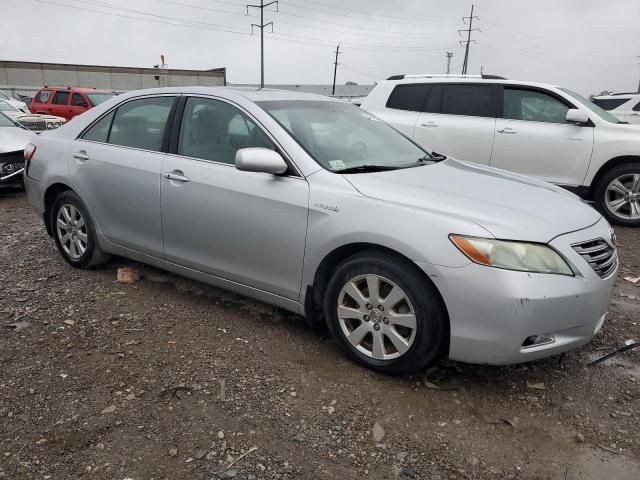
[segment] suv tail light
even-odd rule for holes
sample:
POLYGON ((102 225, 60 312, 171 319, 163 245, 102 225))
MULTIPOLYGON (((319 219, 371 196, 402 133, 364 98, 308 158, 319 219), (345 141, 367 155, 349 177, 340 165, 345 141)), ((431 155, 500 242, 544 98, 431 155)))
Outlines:
POLYGON ((30 143, 25 146, 24 151, 24 158, 25 162, 29 162, 33 157, 36 151, 36 145, 30 143))

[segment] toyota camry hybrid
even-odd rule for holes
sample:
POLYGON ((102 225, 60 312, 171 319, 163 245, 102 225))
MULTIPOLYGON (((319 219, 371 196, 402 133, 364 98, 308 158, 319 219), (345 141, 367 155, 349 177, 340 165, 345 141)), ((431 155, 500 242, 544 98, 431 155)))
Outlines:
POLYGON ((74 267, 89 268, 106 262, 111 254, 123 256, 255 298, 305 316, 311 326, 325 321, 337 343, 355 360, 372 369, 391 374, 409 373, 445 357, 472 363, 505 364, 527 361, 563 352, 590 342, 605 320, 618 265, 614 233, 607 222, 598 212, 564 189, 526 177, 437 155, 360 108, 326 97, 290 92, 236 88, 182 87, 130 92, 109 100, 62 127, 32 141, 25 150, 25 183, 30 203, 41 216, 62 257, 74 267))

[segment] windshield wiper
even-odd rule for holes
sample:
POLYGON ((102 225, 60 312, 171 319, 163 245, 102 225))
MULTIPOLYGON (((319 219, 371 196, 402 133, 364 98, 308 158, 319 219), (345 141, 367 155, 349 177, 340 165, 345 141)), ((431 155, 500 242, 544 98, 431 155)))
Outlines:
POLYGON ((364 164, 366 165, 360 165, 332 171, 335 173, 345 174, 354 173, 366 173, 370 172, 387 171, 394 170, 404 167, 398 166, 364 164))

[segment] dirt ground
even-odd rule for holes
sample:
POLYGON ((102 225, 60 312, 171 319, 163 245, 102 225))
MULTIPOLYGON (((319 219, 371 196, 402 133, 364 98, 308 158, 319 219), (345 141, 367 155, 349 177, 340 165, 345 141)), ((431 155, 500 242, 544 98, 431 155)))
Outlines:
POLYGON ((391 378, 368 371, 348 361, 327 336, 309 331, 301 319, 266 305, 119 258, 97 271, 72 270, 58 255, 40 220, 20 192, 0 194, 0 477, 11 479, 293 479, 614 479, 640 479, 640 349, 624 352, 594 368, 586 363, 624 345, 626 339, 640 340, 640 282, 633 284, 622 277, 640 275, 640 231, 617 229, 621 268, 608 321, 590 345, 559 357, 511 367, 476 366, 450 362, 435 371, 409 378, 391 378), (141 272, 142 280, 129 286, 116 282, 116 269, 128 265, 141 272))

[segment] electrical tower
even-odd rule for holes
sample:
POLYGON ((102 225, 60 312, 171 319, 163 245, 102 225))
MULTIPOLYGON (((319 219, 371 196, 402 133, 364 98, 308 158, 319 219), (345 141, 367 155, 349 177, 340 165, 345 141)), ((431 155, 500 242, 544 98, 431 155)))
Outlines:
POLYGON ((332 91, 332 95, 335 95, 335 88, 337 71, 338 59, 340 44, 338 44, 336 48, 335 54, 334 69, 333 84, 332 91))
POLYGON ((275 4, 276 12, 278 11, 278 1, 276 0, 270 2, 265 5, 264 0, 260 0, 260 5, 246 5, 247 15, 249 14, 249 8, 256 8, 260 9, 260 24, 251 24, 251 31, 252 35, 254 32, 253 28, 255 27, 260 28, 260 37, 261 59, 261 81, 260 88, 264 88, 264 27, 271 26, 273 33, 273 22, 264 23, 264 9, 270 6, 275 4))
POLYGON ((462 74, 465 75, 467 74, 467 70, 469 57, 469 51, 470 43, 477 43, 476 41, 471 39, 471 31, 481 31, 477 28, 473 28, 473 20, 479 18, 476 16, 474 16, 474 5, 472 4, 470 17, 463 17, 463 21, 466 25, 466 20, 469 19, 469 27, 466 29, 462 29, 458 30, 458 33, 467 32, 467 41, 460 41, 460 45, 465 47, 465 53, 462 70, 462 74))
POLYGON ((446 74, 449 75, 450 73, 451 60, 453 56, 453 52, 446 52, 447 61, 447 65, 446 74))

